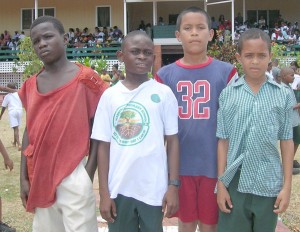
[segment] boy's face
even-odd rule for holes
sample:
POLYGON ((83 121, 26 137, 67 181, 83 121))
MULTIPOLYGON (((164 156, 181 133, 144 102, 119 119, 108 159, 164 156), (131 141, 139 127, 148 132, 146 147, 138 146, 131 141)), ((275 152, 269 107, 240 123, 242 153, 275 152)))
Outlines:
POLYGON ((240 54, 238 52, 236 55, 237 60, 240 62, 243 68, 245 75, 247 79, 258 80, 263 80, 267 77, 265 77, 265 73, 268 67, 268 63, 270 62, 271 56, 266 42, 260 38, 258 39, 251 39, 243 41, 243 45, 242 50, 240 54))
POLYGON ((48 22, 47 22, 36 25, 31 31, 31 38, 34 50, 38 56, 44 63, 45 64, 54 62, 61 58, 65 50, 66 39, 65 39, 64 35, 60 34, 58 30, 54 27, 52 23, 48 22))
POLYGON ((118 57, 121 62, 124 62, 126 70, 126 75, 130 74, 137 75, 146 74, 150 71, 154 61, 154 47, 153 43, 147 35, 136 35, 126 40, 125 39, 125 44, 123 44, 123 48, 121 52, 118 53, 118 57))
POLYGON ((213 29, 209 30, 207 20, 204 14, 190 12, 182 16, 182 19, 179 31, 176 31, 175 35, 179 42, 182 42, 183 50, 184 48, 185 53, 192 54, 199 54, 204 53, 206 54, 208 42, 212 40, 213 36, 213 29))
POLYGON ((294 70, 290 69, 282 78, 282 82, 283 81, 288 84, 293 83, 294 79, 294 70))

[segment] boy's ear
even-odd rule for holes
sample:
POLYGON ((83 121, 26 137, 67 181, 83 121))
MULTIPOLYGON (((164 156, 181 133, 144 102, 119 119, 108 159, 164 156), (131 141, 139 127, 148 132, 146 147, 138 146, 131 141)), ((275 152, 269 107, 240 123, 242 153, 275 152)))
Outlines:
POLYGON ((213 41, 212 40, 214 36, 214 30, 212 29, 210 29, 209 32, 210 37, 209 41, 213 41))
POLYGON ((179 42, 181 42, 180 37, 180 33, 177 29, 175 32, 175 36, 179 42))
POLYGON ((117 58, 119 62, 123 62, 123 52, 120 50, 119 49, 116 53, 117 58))
POLYGON ((66 35, 63 35, 64 40, 64 44, 67 45, 68 41, 68 39, 66 35))
POLYGON ((236 53, 235 56, 238 62, 241 63, 240 57, 241 59, 241 57, 239 53, 236 53))

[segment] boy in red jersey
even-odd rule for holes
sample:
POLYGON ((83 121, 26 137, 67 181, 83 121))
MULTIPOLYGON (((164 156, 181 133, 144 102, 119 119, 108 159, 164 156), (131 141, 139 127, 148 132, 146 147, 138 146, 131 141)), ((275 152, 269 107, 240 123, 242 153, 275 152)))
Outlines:
POLYGON ((179 190, 179 210, 177 214, 179 218, 179 231, 188 232, 195 232, 197 226, 199 226, 201 232, 215 232, 218 218, 218 210, 216 198, 214 191, 217 180, 217 148, 216 123, 218 104, 218 98, 220 93, 233 78, 236 74, 236 70, 232 65, 219 61, 207 56, 207 43, 213 39, 213 33, 210 16, 204 11, 196 7, 190 7, 181 12, 177 20, 176 37, 182 44, 184 55, 181 59, 172 64, 165 66, 157 72, 156 79, 170 87, 177 98, 179 107, 179 129, 180 151, 180 179, 182 184, 179 190))

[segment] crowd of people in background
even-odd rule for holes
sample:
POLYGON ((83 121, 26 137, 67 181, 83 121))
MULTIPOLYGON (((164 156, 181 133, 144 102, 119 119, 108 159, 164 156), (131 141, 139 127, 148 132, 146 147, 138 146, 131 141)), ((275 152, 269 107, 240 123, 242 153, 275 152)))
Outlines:
POLYGON ((103 27, 97 27, 97 25, 92 33, 87 26, 82 31, 78 28, 69 28, 69 30, 66 34, 66 36, 68 40, 68 47, 93 47, 97 45, 105 47, 115 43, 116 44, 121 43, 124 37, 123 32, 117 27, 119 26, 115 26, 111 28, 103 27))
POLYGON ((25 36, 25 34, 23 30, 20 34, 19 31, 15 31, 14 33, 15 34, 11 36, 9 32, 10 31, 5 30, 4 32, 0 34, 0 49, 3 50, 18 50, 18 47, 20 42, 25 36))
MULTIPOLYGON (((256 22, 251 22, 247 20, 244 21, 243 17, 239 12, 234 21, 234 28, 235 32, 234 36, 234 40, 237 41, 242 33, 251 28, 258 28, 264 31, 270 35, 272 41, 282 44, 300 44, 300 36, 298 22, 293 23, 283 19, 280 14, 278 18, 274 23, 274 27, 270 27, 267 23, 267 21, 262 14, 259 16, 259 20, 256 22)), ((211 17, 212 23, 212 28, 215 32, 215 39, 222 43, 227 42, 231 40, 231 36, 232 26, 231 20, 225 18, 223 14, 221 14, 217 21, 215 17, 211 17)))

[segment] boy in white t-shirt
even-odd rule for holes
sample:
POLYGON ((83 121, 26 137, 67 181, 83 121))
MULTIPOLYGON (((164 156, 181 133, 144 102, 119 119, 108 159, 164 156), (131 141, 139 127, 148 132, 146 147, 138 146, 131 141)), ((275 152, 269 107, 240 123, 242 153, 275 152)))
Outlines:
POLYGON ((104 92, 99 102, 95 116, 91 138, 99 140, 98 155, 98 164, 100 199, 100 212, 102 217, 107 220, 110 232, 136 232, 140 231, 147 232, 163 232, 162 223, 163 216, 169 217, 178 210, 178 188, 180 184, 178 178, 179 160, 178 123, 178 103, 170 88, 147 77, 154 61, 154 44, 144 31, 133 31, 126 36, 122 44, 118 57, 120 62, 125 62, 126 78, 104 92), (165 150, 165 140, 167 148, 165 150))
MULTIPOLYGON (((17 92, 13 92, 15 93, 9 93, 5 96, 3 101, 2 104, 2 109, 0 115, 0 121, 7 107, 8 108, 9 120, 11 128, 13 128, 14 132, 14 139, 12 143, 13 145, 18 147, 18 150, 21 150, 21 145, 19 137, 19 127, 21 123, 23 109, 22 111, 22 104, 17 92)), ((7 87, 11 89, 17 89, 17 87, 16 83, 8 83, 7 87)))

